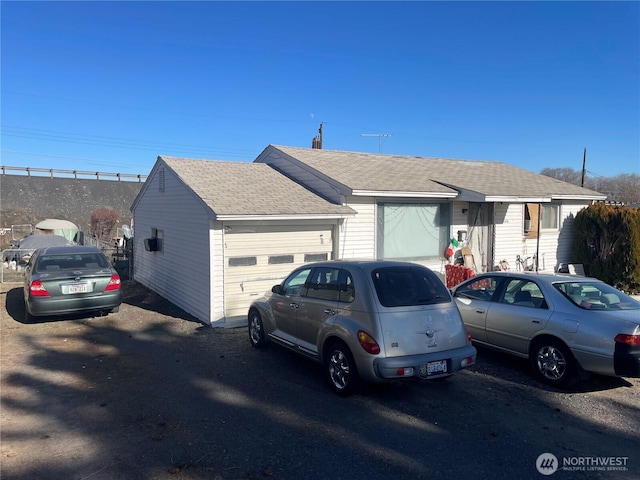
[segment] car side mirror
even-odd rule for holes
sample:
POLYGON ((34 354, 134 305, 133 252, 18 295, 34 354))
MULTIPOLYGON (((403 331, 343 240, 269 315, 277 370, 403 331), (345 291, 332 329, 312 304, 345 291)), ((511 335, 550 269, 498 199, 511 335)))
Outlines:
POLYGON ((272 292, 280 295, 284 295, 284 289, 282 285, 280 284, 276 284, 278 285, 274 285, 271 290, 272 292))

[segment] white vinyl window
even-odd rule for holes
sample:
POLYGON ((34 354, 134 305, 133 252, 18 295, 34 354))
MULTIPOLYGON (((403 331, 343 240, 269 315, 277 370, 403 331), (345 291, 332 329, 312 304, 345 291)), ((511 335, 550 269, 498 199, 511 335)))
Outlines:
POLYGON ((441 258, 449 243, 450 221, 450 203, 379 203, 377 217, 377 258, 382 259, 429 260, 441 258))
POLYGON ((540 221, 541 225, 541 229, 559 229, 559 222, 560 206, 556 204, 541 204, 541 217, 540 221))

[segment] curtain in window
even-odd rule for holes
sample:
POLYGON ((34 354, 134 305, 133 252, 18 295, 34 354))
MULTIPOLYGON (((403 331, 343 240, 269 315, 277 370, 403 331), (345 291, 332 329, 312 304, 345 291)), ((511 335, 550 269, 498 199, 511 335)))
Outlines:
POLYGON ((419 259, 438 258, 442 257, 448 238, 448 204, 380 204, 378 212, 378 257, 388 259, 419 259))
POLYGON ((542 209, 541 228, 546 229, 554 229, 558 228, 558 223, 559 205, 542 205, 542 209))

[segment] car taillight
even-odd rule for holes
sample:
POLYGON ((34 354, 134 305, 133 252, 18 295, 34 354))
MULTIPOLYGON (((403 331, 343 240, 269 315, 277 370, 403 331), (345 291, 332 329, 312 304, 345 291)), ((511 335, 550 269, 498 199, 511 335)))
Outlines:
POLYGON ((50 296, 49 292, 46 289, 42 283, 38 280, 35 280, 30 283, 29 289, 31 296, 38 297, 46 297, 50 296))
POLYGON ((472 365, 474 362, 474 358, 472 357, 468 357, 461 360, 461 367, 466 367, 472 365))
POLYGON ((615 341, 621 343, 633 346, 640 346, 640 334, 635 334, 631 335, 627 334, 619 334, 615 336, 615 341))
POLYGON ((380 347, 376 341, 372 336, 365 332, 360 330, 357 334, 358 341, 366 352, 374 355, 380 353, 380 347))
POLYGON ((120 278, 118 274, 113 274, 110 280, 105 289, 105 291, 110 291, 119 289, 121 286, 121 282, 120 278))

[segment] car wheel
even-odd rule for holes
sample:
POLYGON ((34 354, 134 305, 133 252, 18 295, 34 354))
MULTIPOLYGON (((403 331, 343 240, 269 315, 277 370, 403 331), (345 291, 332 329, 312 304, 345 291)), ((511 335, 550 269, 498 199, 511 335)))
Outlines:
POLYGON ((550 385, 558 387, 567 385, 576 379, 576 362, 571 352, 567 346, 559 340, 552 338, 547 338, 534 343, 531 349, 530 360, 534 373, 538 379, 550 385))
POLYGON ((353 357, 348 347, 343 342, 334 342, 329 345, 325 359, 325 368, 330 387, 337 395, 346 396, 353 394, 358 388, 360 381, 356 365, 353 357))
POLYGON ((248 318, 248 327, 250 342, 254 348, 263 348, 266 344, 263 321, 259 312, 255 310, 250 310, 248 318))

